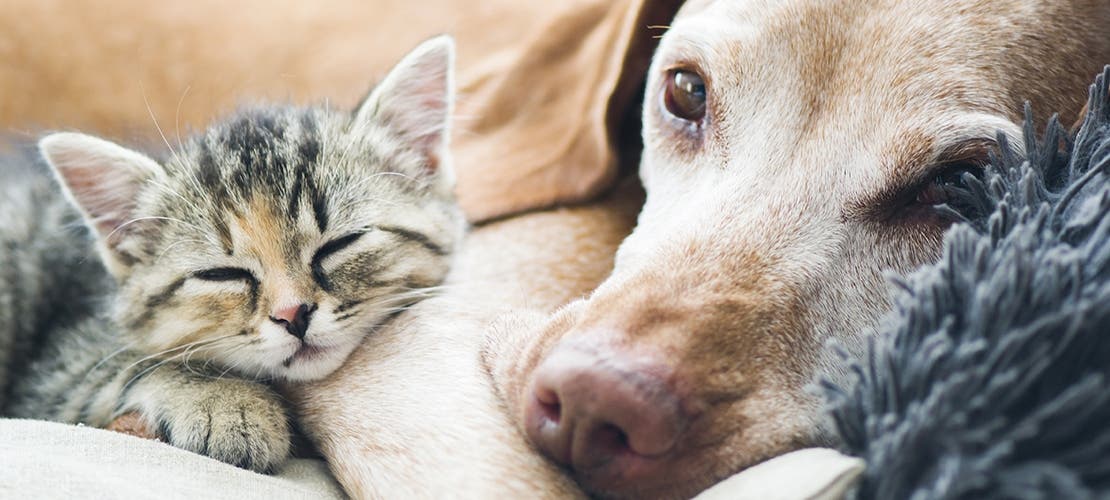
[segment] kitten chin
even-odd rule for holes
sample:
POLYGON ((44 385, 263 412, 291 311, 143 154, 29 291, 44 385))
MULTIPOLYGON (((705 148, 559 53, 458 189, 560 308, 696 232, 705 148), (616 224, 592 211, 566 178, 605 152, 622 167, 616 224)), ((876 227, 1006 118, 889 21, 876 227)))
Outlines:
POLYGON ((301 347, 290 357, 282 363, 282 371, 276 375, 286 381, 295 382, 301 382, 318 380, 327 376, 341 366, 357 345, 352 343, 345 347, 341 346, 322 347, 308 346, 301 347))

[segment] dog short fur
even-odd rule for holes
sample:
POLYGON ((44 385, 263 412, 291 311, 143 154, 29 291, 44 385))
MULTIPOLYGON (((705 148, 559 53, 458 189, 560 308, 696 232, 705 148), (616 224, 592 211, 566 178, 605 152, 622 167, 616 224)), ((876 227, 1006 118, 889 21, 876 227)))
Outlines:
POLYGON ((819 373, 839 380, 843 372, 824 345, 832 338, 853 352, 889 304, 888 273, 902 274, 936 258, 946 223, 907 217, 890 197, 926 180, 955 155, 985 156, 998 132, 1017 140, 1023 101, 1031 101, 1035 109, 1059 112, 1067 124, 1081 111, 1086 84, 1110 58, 1110 39, 1105 36, 1110 4, 1093 1, 892 0, 870 1, 793 0, 789 1, 698 0, 687 2, 663 37, 649 73, 643 109, 644 152, 640 172, 648 195, 634 232, 620 245, 613 273, 585 300, 571 305, 525 334, 505 333, 526 338, 525 355, 503 356, 493 375, 522 431, 535 373, 553 350, 569 345, 605 353, 602 359, 661 358, 667 385, 691 416, 688 427, 668 454, 645 460, 650 471, 633 480, 597 481, 595 471, 571 462, 572 473, 589 492, 607 497, 672 498, 686 497, 740 469, 796 448, 826 442, 818 397, 805 389, 819 373), (666 78, 673 69, 696 70, 705 80, 709 113, 696 129, 667 112, 662 96, 666 78))

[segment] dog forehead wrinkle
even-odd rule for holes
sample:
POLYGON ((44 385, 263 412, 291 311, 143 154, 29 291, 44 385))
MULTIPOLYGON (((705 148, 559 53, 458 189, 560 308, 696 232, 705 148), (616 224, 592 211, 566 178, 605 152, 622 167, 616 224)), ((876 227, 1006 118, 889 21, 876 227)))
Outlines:
MULTIPOLYGON (((734 59, 731 55, 743 50, 746 41, 755 38, 756 33, 754 25, 741 22, 735 22, 725 17, 697 17, 678 21, 670 28, 669 35, 663 43, 669 50, 661 52, 662 58, 655 63, 667 66, 686 63, 694 63, 706 70, 712 70, 717 61, 728 61, 734 59)), ((713 78, 714 73, 700 75, 704 78, 713 78)))
POLYGON ((1024 143, 1020 126, 1007 117, 989 113, 965 113, 943 118, 935 136, 940 148, 966 141, 973 140, 995 141, 998 133, 1002 133, 1015 148, 1022 148, 1014 152, 1023 153, 1024 143))
MULTIPOLYGON (((904 103, 912 98, 924 103, 946 94, 951 101, 955 95, 981 96, 990 94, 979 91, 959 67, 967 62, 954 56, 954 51, 936 35, 928 33, 916 40, 902 32, 871 21, 885 9, 875 8, 862 11, 867 15, 849 16, 844 11, 856 12, 859 8, 846 8, 842 2, 819 2, 797 7, 772 7, 771 21, 757 43, 768 46, 766 50, 736 50, 720 65, 725 68, 746 67, 766 68, 779 71, 765 78, 780 87, 792 86, 807 119, 800 122, 803 128, 824 123, 818 117, 830 114, 825 108, 853 94, 885 96, 897 103, 904 103), (823 12, 819 15, 791 15, 792 9, 804 12, 815 9, 823 12), (847 27, 828 21, 830 17, 846 19, 847 27), (900 41, 913 41, 910 50, 900 41), (940 72, 924 70, 939 66, 940 72), (887 67, 886 71, 875 71, 875 67, 887 67), (872 50, 862 50, 865 45, 872 50), (946 64, 953 69, 943 69, 946 64)), ((748 10, 739 5, 714 18, 744 23, 748 10)), ((738 71, 723 71, 739 80, 729 87, 743 87, 750 78, 738 71)), ((676 23, 673 38, 680 47, 684 36, 697 36, 685 33, 681 23, 676 23)), ((718 46, 735 47, 731 40, 718 41, 718 46)), ((747 92, 752 96, 766 96, 767 92, 747 92)), ((1001 102, 992 105, 992 109, 1002 109, 1001 102)), ((872 112, 880 112, 883 107, 873 106, 872 112)))
MULTIPOLYGON (((911 120, 897 131, 891 133, 877 150, 878 157, 871 161, 861 161, 859 168, 847 169, 845 178, 846 194, 840 217, 843 221, 854 220, 869 213, 880 205, 894 189, 902 189, 919 180, 935 169, 938 163, 979 157, 988 151, 1000 132, 1007 137, 1016 137, 1020 132, 1019 127, 1008 119, 994 114, 973 113, 944 113, 930 120, 911 120)), ((1016 150, 1023 149, 1022 142, 1010 140, 1016 150)))

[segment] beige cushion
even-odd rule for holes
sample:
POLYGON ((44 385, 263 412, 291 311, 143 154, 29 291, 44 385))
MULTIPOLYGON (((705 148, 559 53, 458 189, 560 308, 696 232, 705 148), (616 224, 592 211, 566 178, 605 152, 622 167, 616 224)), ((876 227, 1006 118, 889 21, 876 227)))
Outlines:
POLYGON ((844 455, 834 450, 825 448, 811 448, 797 451, 777 457, 750 468, 725 480, 697 496, 695 500, 841 500, 847 491, 858 479, 864 469, 864 463, 861 459, 844 455))
POLYGON ((339 499, 346 497, 320 460, 291 460, 272 477, 244 470, 158 442, 103 430, 41 421, 0 419, 0 498, 71 499, 152 499, 167 500, 226 499, 230 500, 339 499))
MULTIPOLYGON (((344 494, 321 460, 292 459, 273 476, 256 474, 158 442, 103 430, 41 421, 0 419, 0 498, 165 499, 194 500, 198 498, 235 500, 342 499, 344 494)), ((699 495, 696 500, 840 500, 864 470, 863 460, 843 455, 831 449, 813 448, 798 451, 772 459, 733 476, 699 495)))

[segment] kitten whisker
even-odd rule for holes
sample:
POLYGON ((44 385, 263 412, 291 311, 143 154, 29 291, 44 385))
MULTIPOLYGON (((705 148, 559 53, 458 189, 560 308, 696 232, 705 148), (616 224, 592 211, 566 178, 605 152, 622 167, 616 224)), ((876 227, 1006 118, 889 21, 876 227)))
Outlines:
POLYGON ((90 368, 82 379, 80 383, 85 381, 102 366, 108 361, 117 356, 127 351, 136 345, 137 342, 132 342, 126 344, 120 348, 101 359, 90 368))
MULTIPOLYGON (((242 362, 237 361, 227 366, 224 370, 214 377, 216 379, 221 379, 234 369, 238 367, 242 362)), ((253 378, 257 379, 257 376, 253 377, 253 378)))
POLYGON ((438 290, 429 290, 416 289, 403 292, 395 293, 382 300, 391 301, 417 299, 432 297, 437 295, 441 292, 438 290))
POLYGON ((155 262, 160 260, 175 246, 186 243, 209 243, 204 240, 192 239, 183 239, 174 242, 166 246, 166 248, 155 258, 155 262))
MULTIPOLYGON (((201 207, 194 201, 186 197, 165 183, 155 179, 151 183, 162 191, 161 192, 175 197, 197 213, 203 213, 201 207)), ((187 223, 179 219, 175 219, 175 221, 202 232, 207 232, 198 226, 187 223)), ((195 176, 190 176, 189 178, 194 187, 198 189, 202 189, 196 181, 195 176)))
POLYGON ((412 176, 408 175, 398 172, 381 172, 369 176, 370 179, 375 178, 379 176, 397 176, 414 183, 419 181, 418 179, 412 176))
POLYGON ((398 288, 411 292, 439 293, 459 289, 464 289, 473 285, 471 282, 464 285, 456 284, 449 284, 421 287, 407 287, 403 286, 398 288))
MULTIPOLYGON (((160 367, 180 357, 180 353, 162 360, 161 360, 131 376, 122 386, 125 392, 132 384, 140 379, 147 374, 160 367)), ((127 373, 131 368, 136 366, 139 363, 136 363, 121 371, 121 373, 127 373)))
POLYGON ((368 302, 360 305, 353 309, 360 311, 368 308, 371 309, 378 309, 384 307, 393 307, 409 302, 410 299, 402 297, 388 297, 374 302, 368 302))
POLYGON ((210 339, 201 340, 166 349, 149 355, 142 358, 123 369, 123 371, 129 370, 135 366, 146 361, 157 358, 166 354, 177 351, 185 350, 194 345, 217 342, 224 339, 231 337, 235 335, 227 335, 210 339))
POLYGON ((176 108, 175 115, 175 130, 177 141, 179 148, 183 146, 180 131, 180 113, 183 102, 191 89, 191 85, 187 85, 180 98, 176 108))
POLYGON ((345 322, 360 315, 365 309, 370 309, 379 314, 387 316, 391 316, 397 313, 405 311, 416 305, 419 301, 420 297, 411 297, 404 296, 400 297, 391 297, 376 301, 359 304, 351 307, 344 311, 345 312, 334 319, 338 323, 345 322))
POLYGON ((149 115, 152 120, 157 131, 165 144, 169 150, 171 157, 180 162, 180 156, 176 150, 172 147, 162 130, 159 124, 148 99, 144 86, 141 80, 139 82, 142 96, 149 115))
MULTIPOLYGON (((216 342, 213 342, 208 344, 192 346, 188 349, 186 349, 186 354, 182 363, 190 373, 200 376, 205 376, 204 374, 193 369, 190 360, 193 354, 197 354, 203 349, 207 348, 210 349, 215 347, 220 341, 227 340, 229 337, 225 337, 216 342)), ((200 368, 204 371, 207 367, 212 360, 211 358, 205 360, 204 365, 200 368)), ((228 351, 229 353, 237 350, 240 346, 237 347, 228 351)))
POLYGON ((104 239, 108 240, 118 231, 129 225, 146 220, 152 220, 173 221, 200 230, 199 228, 182 220, 171 217, 159 216, 145 216, 143 217, 138 217, 127 221, 119 225, 106 235, 104 239))
MULTIPOLYGON (((222 341, 234 336, 235 335, 228 335, 194 342, 162 351, 159 355, 172 351, 182 350, 183 351, 172 355, 155 363, 131 377, 124 385, 125 388, 152 371, 168 363, 177 361, 190 354, 191 350, 208 347, 222 341)), ((154 355, 143 358, 120 371, 125 373, 139 364, 154 359, 154 355)))
MULTIPOLYGON (((212 379, 221 379, 226 376, 229 372, 236 371, 243 363, 244 359, 238 359, 226 366, 224 370, 215 376, 209 375, 208 377, 212 379)), ((244 348, 250 344, 241 344, 224 354, 228 356, 244 348)), ((257 374, 249 379, 255 380, 259 379, 257 374)), ((261 374, 261 371, 257 372, 261 374)))
POLYGON ((371 201, 380 203, 391 206, 402 206, 397 202, 368 196, 364 194, 361 194, 357 196, 353 196, 342 204, 336 207, 335 210, 338 213, 349 212, 356 204, 371 201))
MULTIPOLYGON (((226 366, 224 371, 217 375, 207 375, 207 377, 215 379, 221 379, 228 373, 237 369, 242 364, 243 360, 238 358, 236 361, 226 366)), ((224 356, 231 356, 249 345, 250 344, 242 344, 226 351, 224 356)))

